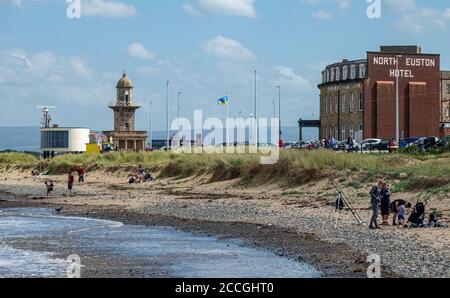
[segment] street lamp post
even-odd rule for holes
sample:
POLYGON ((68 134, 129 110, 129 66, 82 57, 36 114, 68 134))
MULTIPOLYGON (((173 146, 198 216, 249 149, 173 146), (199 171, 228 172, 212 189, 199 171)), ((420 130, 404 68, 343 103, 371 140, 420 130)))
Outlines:
POLYGON ((257 149, 258 147, 258 124, 257 105, 257 70, 255 70, 254 73, 254 108, 255 126, 255 143, 257 149))
POLYGON ((178 93, 178 100, 177 104, 178 104, 177 110, 178 109, 177 116, 178 118, 177 117, 178 121, 178 130, 180 130, 180 113, 181 109, 180 102, 180 96, 182 93, 180 90, 178 93))
POLYGON ((166 85, 166 125, 166 147, 168 151, 170 148, 170 130, 169 107, 169 86, 170 82, 171 81, 167 80, 166 85))
POLYGON ((152 149, 153 149, 152 144, 153 139, 152 124, 152 102, 150 99, 149 104, 149 146, 150 144, 149 148, 152 149))
POLYGON ((278 88, 279 94, 279 138, 281 141, 282 137, 282 133, 281 124, 282 124, 281 119, 281 86, 275 86, 278 88))

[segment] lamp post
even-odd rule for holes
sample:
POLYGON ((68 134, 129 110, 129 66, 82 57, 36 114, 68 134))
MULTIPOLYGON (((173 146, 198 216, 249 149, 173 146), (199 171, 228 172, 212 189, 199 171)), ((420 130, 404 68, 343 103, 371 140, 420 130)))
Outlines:
POLYGON ((152 126, 152 102, 150 99, 149 104, 149 144, 150 149, 153 149, 152 144, 153 139, 152 126))
POLYGON ((167 80, 166 85, 166 147, 168 151, 170 148, 170 135, 169 110, 169 86, 170 82, 171 81, 167 80))
POLYGON ((278 87, 279 95, 279 140, 283 139, 282 138, 282 134, 281 123, 282 125, 281 118, 281 86, 276 86, 277 89, 278 87))
POLYGON ((255 70, 254 73, 254 108, 255 126, 255 143, 257 149, 258 147, 258 124, 257 105, 257 70, 255 70))
POLYGON ((178 130, 180 130, 180 113, 181 109, 180 102, 180 96, 182 93, 180 90, 178 93, 178 100, 177 105, 178 103, 177 112, 178 126, 178 130))

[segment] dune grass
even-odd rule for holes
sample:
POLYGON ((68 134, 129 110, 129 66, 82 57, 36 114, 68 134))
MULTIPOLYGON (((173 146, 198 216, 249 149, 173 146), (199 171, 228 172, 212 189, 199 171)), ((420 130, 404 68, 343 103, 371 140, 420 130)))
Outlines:
MULTIPOLYGON (((283 150, 277 163, 272 165, 260 165, 260 155, 252 154, 180 154, 160 151, 154 152, 126 153, 122 152, 97 155, 84 154, 76 155, 62 155, 44 163, 44 167, 50 174, 63 174, 74 170, 77 166, 82 165, 89 171, 99 169, 112 171, 117 170, 136 171, 139 164, 152 171, 158 171, 162 177, 187 177, 195 175, 208 174, 211 182, 240 178, 241 185, 262 184, 269 182, 279 182, 287 186, 300 185, 307 182, 327 177, 337 178, 358 175, 362 180, 373 179, 378 176, 401 180, 406 188, 412 188, 418 185, 424 185, 428 187, 450 183, 450 156, 446 155, 423 157, 419 158, 402 154, 353 154, 337 153, 325 150, 307 151, 283 150)), ((31 155, 11 153, 0 154, 0 164, 24 164, 37 163, 37 159, 31 155)))
POLYGON ((36 157, 30 154, 23 153, 9 152, 7 153, 0 153, 0 165, 15 165, 32 164, 36 163, 38 160, 36 157))

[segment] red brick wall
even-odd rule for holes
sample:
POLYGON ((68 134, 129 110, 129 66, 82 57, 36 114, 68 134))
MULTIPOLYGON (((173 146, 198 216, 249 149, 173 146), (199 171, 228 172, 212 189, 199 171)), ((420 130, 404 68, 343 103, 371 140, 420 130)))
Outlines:
POLYGON ((399 68, 407 73, 399 79, 399 97, 400 133, 406 137, 435 136, 439 135, 440 83, 440 56, 423 54, 403 54, 399 58, 397 54, 373 52, 368 52, 367 79, 364 86, 365 108, 364 121, 365 125, 364 132, 364 138, 383 138, 395 137, 395 108, 396 92, 395 77, 390 72, 396 69, 396 64, 390 63, 380 65, 375 63, 375 57, 392 58, 398 58, 399 68), (434 66, 411 66, 412 59, 430 59, 434 61, 434 66), (407 57, 409 62, 407 66, 407 57))
POLYGON ((393 126, 392 119, 393 114, 395 117, 395 112, 396 108, 395 101, 391 97, 394 92, 395 94, 395 86, 394 82, 390 81, 378 81, 376 84, 376 89, 377 105, 376 112, 377 116, 376 131, 376 135, 384 139, 395 137, 395 121, 393 126))

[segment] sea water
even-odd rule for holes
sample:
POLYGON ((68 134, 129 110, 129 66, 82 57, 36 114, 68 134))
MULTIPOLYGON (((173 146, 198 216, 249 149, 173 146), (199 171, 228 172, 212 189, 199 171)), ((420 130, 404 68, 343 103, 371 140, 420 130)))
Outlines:
MULTIPOLYGON (((310 265, 279 256, 269 251, 247 246, 237 240, 226 240, 183 232, 167 227, 154 227, 126 225, 119 222, 86 218, 60 216, 50 209, 2 209, 0 213, 0 277, 65 277, 67 263, 50 251, 45 252, 31 249, 17 249, 7 245, 11 240, 32 241, 42 247, 50 246, 56 248, 63 248, 67 243, 76 244, 76 251, 94 251, 103 256, 117 256, 140 260, 158 260, 172 277, 224 278, 228 277, 243 278, 287 277, 310 278, 320 277, 321 273, 310 265)), ((83 256, 80 252, 81 261, 83 264, 83 256)))

